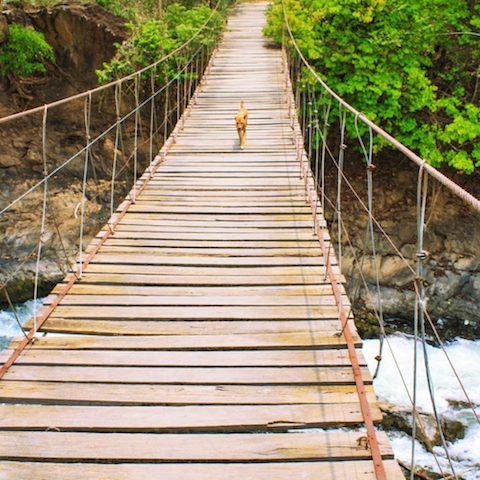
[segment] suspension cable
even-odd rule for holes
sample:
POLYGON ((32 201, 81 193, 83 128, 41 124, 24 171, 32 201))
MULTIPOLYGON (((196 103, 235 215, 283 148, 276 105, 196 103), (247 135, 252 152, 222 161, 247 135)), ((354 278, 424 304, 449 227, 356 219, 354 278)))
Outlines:
MULTIPOLYGON (((421 425, 422 429, 425 430, 425 426, 417 408, 413 408, 413 399, 410 391, 407 385, 407 382, 401 369, 399 361, 387 336, 385 336, 385 341, 392 357, 396 369, 399 376, 408 399, 412 407, 413 414, 415 415, 417 424, 421 425)), ((349 247, 360 278, 367 293, 370 297, 371 295, 370 289, 363 273, 361 263, 358 259, 351 239, 343 218, 341 222, 343 231, 349 247)), ((427 436, 425 441, 433 457, 440 472, 442 468, 439 461, 438 456, 433 449, 433 447, 427 436)), ((325 198, 330 207, 335 211, 336 207, 333 201, 327 196, 325 198)), ((378 320, 378 313, 374 304, 373 308, 378 320)), ((317 190, 318 188, 318 180, 317 182, 317 190)), ((428 318, 428 313, 426 313, 426 314, 428 318)))
MULTIPOLYGON (((323 255, 326 273, 330 281, 338 310, 339 317, 342 328, 342 333, 345 339, 350 360, 362 415, 366 430, 366 435, 370 448, 375 474, 377 480, 384 480, 387 478, 369 404, 366 395, 365 387, 351 331, 349 326, 350 316, 350 312, 344 308, 342 300, 341 284, 332 267, 320 224, 318 222, 315 226, 319 243, 323 255)), ((315 197, 314 182, 311 178, 309 166, 304 160, 304 153, 303 149, 300 155, 301 166, 305 180, 306 192, 312 212, 314 211, 316 201, 315 197)), ((294 115, 293 122, 294 128, 293 133, 295 138, 301 135, 300 126, 298 120, 294 115)), ((293 92, 290 88, 286 93, 293 96, 293 92)), ((287 86, 291 85, 287 77, 287 86)), ((286 76, 288 69, 285 69, 286 76)))
MULTIPOLYGON (((383 236, 390 244, 403 263, 410 271, 415 278, 416 272, 408 262, 396 245, 391 237, 383 228, 374 215, 372 215, 373 222, 383 236)), ((469 396, 463 383, 451 360, 450 359, 449 363, 460 386, 465 395, 468 404, 479 424, 480 424, 480 420, 473 403, 469 396)), ((362 208, 368 215, 368 207, 363 201, 360 196, 346 176, 342 172, 342 176, 346 184, 352 192, 362 208)), ((437 329, 426 309, 426 304, 421 305, 434 334, 438 341, 444 353, 448 356, 448 355, 438 333, 437 329)), ((339 168, 338 164, 331 150, 327 144, 327 153, 337 169, 339 168)), ((413 285, 416 297, 421 297, 417 285, 415 281, 413 285)), ((328 196, 324 198, 328 200, 328 196)), ((330 205, 333 204, 329 201, 330 205)), ((319 187, 317 182, 317 188, 319 187)))
MULTIPOLYGON (((370 205, 363 205, 368 214, 369 213, 370 213, 369 218, 371 219, 370 222, 369 230, 371 230, 371 226, 372 228, 374 222, 376 223, 378 222, 371 213, 372 212, 371 207, 372 204, 371 199, 371 195, 368 204, 370 205)), ((421 306, 422 312, 426 314, 427 318, 429 318, 424 304, 422 305, 421 306)), ((440 471, 442 471, 441 465, 440 464, 438 460, 435 455, 435 460, 440 471)), ((335 160, 328 147, 328 145, 326 145, 326 149, 331 157, 335 162, 335 160)), ((365 146, 364 146, 363 142, 360 137, 360 143, 364 152, 366 152, 365 146)), ((386 237, 390 237, 384 232, 382 228, 381 230, 382 232, 386 237)), ((371 166, 371 161, 367 162, 367 166, 371 166)), ((341 168, 340 167, 336 162, 336 166, 339 170, 341 168)), ((440 431, 441 431, 441 427, 440 423, 438 424, 439 430, 440 431)), ((401 256, 407 265, 409 263, 401 256)), ((353 190, 354 190, 352 186, 349 183, 349 187, 353 190)), ((371 154, 367 154, 367 156, 371 158, 371 154)), ((445 450, 448 458, 448 454, 449 455, 447 450, 445 450)), ((376 278, 378 283, 378 272, 376 278)), ((435 328, 434 329, 437 336, 438 334, 435 328)), ((453 468, 452 471, 455 476, 455 472, 453 468)), ((397 367, 399 368, 398 362, 396 362, 397 367)), ((381 304, 381 299, 379 298, 380 306, 381 304)), ((462 390, 464 390, 463 383, 462 385, 462 390)), ((391 347, 389 345, 389 349, 392 351, 391 347)), ((369 151, 371 151, 371 147, 369 147, 369 151)), ((456 375, 458 379, 459 380, 460 380, 458 376, 459 375, 456 375)), ((432 400, 434 403, 434 399, 432 396, 432 400)), ((454 368, 452 364, 450 363, 453 369, 454 368)), ((393 243, 391 239, 388 240, 393 243)), ((388 345, 389 343, 387 338, 387 343, 388 345)), ((432 394, 433 392, 433 386, 432 388, 432 394)), ((414 409, 414 412, 416 412, 416 409, 414 409)), ((443 432, 441 432, 441 435, 443 435, 443 432)), ((378 363, 377 365, 377 370, 378 368, 378 363)), ((467 399, 469 398, 467 395, 467 399)), ((415 417, 416 413, 414 413, 415 417)), ((372 167, 371 172, 373 169, 372 167)), ((360 198, 357 199, 360 200, 360 198)), ((338 208, 337 211, 338 213, 338 208)), ((343 225, 343 220, 342 223, 343 225)))
MULTIPOLYGON (((442 446, 445 452, 453 477, 458 479, 447 446, 436 404, 432 379, 429 364, 428 354, 426 346, 425 323, 426 298, 424 280, 424 263, 427 256, 424 247, 425 214, 426 210, 428 183, 428 176, 424 174, 422 166, 418 174, 417 197, 417 265, 415 282, 418 287, 420 295, 417 297, 416 306, 415 306, 418 311, 416 315, 420 326, 422 349, 428 390, 436 423, 442 446)), ((414 452, 414 444, 411 451, 414 452)), ((416 355, 416 346, 415 348, 415 357, 416 355)), ((412 438, 412 444, 415 439, 412 438)), ((413 458, 412 465, 414 465, 413 458)))
MULTIPOLYGON (((479 418, 474 406, 465 388, 465 387, 445 349, 437 330, 426 309, 426 305, 422 302, 421 307, 423 312, 427 319, 442 350, 447 355, 447 360, 464 394, 468 404, 474 416, 479 423, 479 418)), ((383 236, 387 239, 409 270, 415 275, 415 272, 399 250, 391 238, 381 226, 376 218, 372 215, 371 219, 379 229, 383 236)), ((393 357, 396 367, 402 379, 404 386, 413 406, 413 401, 408 390, 399 365, 388 338, 384 335, 385 340, 393 357)), ((368 213, 368 206, 364 204, 359 195, 343 173, 342 174, 348 186, 352 191, 364 210, 368 213)), ((325 148, 329 156, 335 164, 338 170, 339 166, 326 142, 321 146, 325 148)), ((432 451, 437 465, 441 472, 442 468, 434 452, 432 451)), ((317 190, 321 190, 321 185, 318 185, 318 174, 316 179, 314 176, 314 183, 316 183, 317 190)), ((360 276, 368 292, 369 289, 361 271, 360 276)), ((359 140, 362 150, 366 153, 365 146, 360 136, 359 140)), ((332 202, 325 195, 325 198, 330 204, 334 208, 334 212, 338 212, 332 202)), ((416 298, 420 297, 416 284, 414 283, 416 298)), ((415 407, 414 409, 415 414, 420 422, 421 420, 415 407)), ((379 316, 375 306, 373 306, 378 320, 379 316)), ((379 321, 381 330, 384 328, 383 322, 379 321)), ((358 115, 354 119, 358 122, 358 115)), ((322 95, 326 92, 323 89, 322 95)), ((293 65, 295 62, 289 62, 293 65)), ((298 99, 298 91, 296 96, 298 99)))

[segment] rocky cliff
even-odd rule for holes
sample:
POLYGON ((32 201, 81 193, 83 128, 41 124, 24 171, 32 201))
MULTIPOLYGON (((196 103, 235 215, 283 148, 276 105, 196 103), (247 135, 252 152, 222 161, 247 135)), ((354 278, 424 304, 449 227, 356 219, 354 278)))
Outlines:
MULTIPOLYGON (((66 97, 95 86, 97 82, 95 70, 112 57, 115 51, 114 43, 124 41, 128 32, 123 19, 110 14, 96 4, 72 3, 59 4, 51 9, 9 4, 3 7, 0 16, 0 42, 7 40, 9 23, 16 22, 42 32, 55 51, 56 61, 47 66, 47 74, 23 80, 29 99, 4 89, 0 89, 0 117, 66 97)), ((40 292, 45 293, 63 277, 78 248, 79 222, 79 205, 82 195, 83 155, 48 183, 49 198, 45 232, 42 239, 43 251, 40 272, 40 292)), ((42 211, 43 188, 39 188, 8 212, 0 217, 0 285, 12 276, 7 288, 13 300, 19 302, 32 297, 34 275, 42 211)), ((0 127, 0 209, 34 185, 43 175, 42 138, 42 114, 5 124, 0 127)), ((85 146, 84 101, 80 100, 48 112, 46 152, 49 172, 85 146)), ((108 216, 109 172, 114 147, 111 136, 106 138, 93 149, 91 161, 96 181, 90 180, 85 205, 88 219, 86 237, 91 238, 108 216)), ((112 100, 107 96, 96 99, 92 129, 101 129, 103 122, 109 121, 111 116, 101 112, 102 106, 112 100)), ((125 179, 121 178, 118 186, 119 198, 126 188, 125 179)), ((119 152, 119 162, 123 161, 122 152, 119 152)), ((5 300, 2 292, 0 303, 5 300)))

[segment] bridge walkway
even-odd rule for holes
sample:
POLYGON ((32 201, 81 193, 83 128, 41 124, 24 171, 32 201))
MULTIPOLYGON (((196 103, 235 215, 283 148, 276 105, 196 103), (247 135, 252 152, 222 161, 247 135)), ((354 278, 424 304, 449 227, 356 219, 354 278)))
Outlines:
MULTIPOLYGON (((371 452, 360 429, 363 417, 338 308, 317 237, 313 233, 312 211, 306 200, 295 149, 287 101, 286 75, 282 54, 262 37, 265 3, 242 4, 234 14, 209 72, 168 155, 108 238, 106 226, 89 246, 89 251, 98 250, 80 280, 76 281, 40 329, 47 334, 28 347, 0 382, 0 479, 209 479, 375 479, 371 452), (245 100, 250 116, 246 150, 240 151, 233 120, 240 101, 245 100)), ((357 333, 353 337, 373 421, 382 420, 357 333)), ((384 432, 377 433, 388 478, 403 478, 384 432)), ((47 307, 65 287, 67 279, 47 298, 47 307)), ((330 261, 338 280, 342 281, 332 249, 330 261)), ((319 221, 324 241, 329 239, 324 220, 319 221)), ((349 304, 342 287, 343 305, 349 304)))

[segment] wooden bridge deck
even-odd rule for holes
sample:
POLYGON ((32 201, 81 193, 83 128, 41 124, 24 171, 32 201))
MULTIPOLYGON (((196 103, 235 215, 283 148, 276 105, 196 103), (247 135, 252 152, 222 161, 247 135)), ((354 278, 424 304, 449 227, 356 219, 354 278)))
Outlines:
MULTIPOLYGON (((359 441, 363 433, 332 428, 362 425, 362 414, 331 284, 326 279, 324 262, 317 238, 312 235, 312 214, 307 204, 294 148, 286 100, 285 77, 280 49, 269 48, 261 33, 265 4, 243 4, 233 17, 201 93, 166 160, 86 269, 81 281, 76 282, 42 327, 42 331, 72 334, 67 336, 47 335, 28 347, 0 382, 0 479, 220 479, 370 479, 374 476, 370 450, 359 441), (233 121, 240 99, 244 99, 250 113, 247 149, 240 152, 233 121)), ((388 478, 402 478, 385 434, 378 433, 388 478)), ((357 351, 374 421, 382 420, 361 350, 357 351)), ((59 284, 48 299, 53 300, 63 287, 59 284)), ((104 230, 88 248, 94 248, 104 230)), ((361 339, 355 334, 357 348, 361 339)))

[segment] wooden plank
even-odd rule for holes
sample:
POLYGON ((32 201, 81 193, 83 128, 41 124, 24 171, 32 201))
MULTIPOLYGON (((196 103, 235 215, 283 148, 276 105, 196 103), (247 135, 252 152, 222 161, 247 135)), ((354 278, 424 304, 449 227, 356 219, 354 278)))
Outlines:
MULTIPOLYGON (((190 434, 135 435, 113 434, 48 432, 4 432, 0 434, 0 458, 13 459, 23 458, 28 459, 76 460, 95 459, 122 461, 136 460, 145 461, 159 460, 168 462, 189 461, 259 461, 263 462, 284 460, 345 459, 371 459, 370 450, 359 444, 358 440, 363 434, 354 432, 322 432, 318 431, 298 434, 206 434, 202 435, 190 434)), ((385 432, 378 433, 382 455, 388 458, 394 457, 385 432)), ((127 409, 140 407, 124 407, 127 409)))
MULTIPOLYGON (((87 270, 82 277, 82 283, 88 283, 138 285, 213 285, 311 285, 329 284, 327 280, 320 274, 316 275, 290 275, 286 276, 272 275, 226 275, 221 276, 211 275, 155 275, 151 274, 147 275, 137 274, 91 273, 87 270)), ((338 276, 338 281, 345 284, 345 278, 342 276, 338 276)))
MULTIPOLYGON (((123 265, 145 265, 151 267, 158 265, 167 266, 171 265, 190 266, 204 266, 208 267, 213 266, 239 267, 250 266, 255 267, 252 273, 253 275, 257 270, 264 271, 258 267, 290 266, 323 266, 325 263, 323 257, 311 256, 270 256, 266 257, 262 256, 257 257, 241 256, 215 256, 171 255, 167 256, 144 254, 118 254, 112 253, 104 255, 102 249, 92 261, 89 265, 106 264, 112 264, 116 266, 123 265)), ((183 268, 179 271, 177 268, 176 271, 183 273, 183 268)), ((185 270, 186 274, 191 270, 185 270)), ((325 271, 322 267, 322 273, 325 271)))
MULTIPOLYGON (((299 230, 298 232, 280 231, 267 231, 265 232, 260 230, 257 232, 246 233, 239 231, 218 233, 211 233, 207 231, 201 232, 182 232, 182 240, 201 240, 218 241, 219 235, 224 240, 239 240, 254 241, 263 240, 284 241, 288 240, 293 241, 308 241, 312 240, 312 233, 306 229, 306 231, 299 230)), ((159 231, 160 232, 141 232, 115 231, 115 238, 148 239, 178 239, 180 233, 159 231)))
MULTIPOLYGON (((199 406, 191 405, 187 408, 183 406, 91 406, 49 405, 41 406, 27 405, 23 406, 11 405, 0 406, 0 430, 43 430, 54 427, 59 430, 76 431, 143 432, 186 431, 213 432, 217 431, 244 432, 264 430, 273 431, 300 428, 323 428, 335 425, 342 426, 360 424, 363 419, 358 403, 307 405, 241 405, 199 406)), ((2 443, 5 432, 0 432, 0 458, 12 455, 13 451, 21 452, 20 445, 13 445, 7 454, 2 443)), ((109 440, 108 444, 113 452, 119 452, 118 445, 109 440)), ((381 414, 378 408, 373 411, 375 421, 381 421, 381 414)), ((51 442, 49 446, 55 449, 51 442)))
POLYGON ((182 320, 195 319, 207 320, 211 319, 224 320, 262 320, 297 319, 301 320, 316 319, 334 319, 338 317, 338 308, 334 306, 279 306, 182 306, 178 307, 172 306, 98 306, 94 308, 87 306, 65 306, 59 305, 49 318, 82 318, 121 319, 125 320, 134 319, 182 320))
MULTIPOLYGON (((114 351, 92 350, 86 351, 46 350, 36 349, 26 351, 17 361, 17 365, 66 365, 89 366, 173 366, 220 367, 227 366, 231 367, 260 366, 322 366, 326 367, 351 365, 347 350, 275 350, 205 351, 114 351)), ((366 363, 361 351, 356 351, 361 363, 365 367, 366 363)))
POLYGON ((288 220, 284 221, 271 221, 267 219, 263 221, 243 221, 239 219, 235 221, 213 220, 206 220, 184 219, 181 217, 162 219, 160 215, 159 219, 155 214, 133 214, 124 216, 122 223, 124 225, 139 225, 169 227, 203 227, 204 229, 219 228, 225 229, 238 228, 253 228, 258 229, 271 228, 275 229, 286 228, 312 228, 313 223, 312 220, 306 221, 293 220, 293 221, 288 220))
MULTIPOLYGON (((234 328, 237 323, 227 325, 228 331, 223 333, 213 334, 213 326, 211 322, 206 322, 205 334, 198 333, 201 325, 197 323, 190 328, 195 334, 167 334, 160 336, 144 336, 133 338, 129 336, 84 336, 80 335, 68 336, 62 336, 48 335, 39 337, 35 343, 29 345, 29 350, 48 349, 87 350, 147 350, 152 351, 171 350, 206 349, 210 350, 219 349, 226 350, 253 349, 305 349, 346 348, 345 340, 342 335, 337 335, 312 327, 308 328, 304 323, 300 323, 297 329, 290 322, 276 323, 274 333, 258 333, 241 330, 242 325, 238 328, 234 328), (192 327, 197 326, 197 331, 192 327)), ((9 348, 15 348, 23 337, 19 337, 12 340, 9 348)), ((361 345, 359 337, 355 334, 354 339, 357 348, 361 345)))
MULTIPOLYGON (((243 240, 222 240, 221 238, 213 241, 206 240, 199 240, 167 239, 163 240, 159 239, 129 239, 109 238, 105 243, 105 245, 149 247, 154 248, 172 247, 173 248, 177 247, 192 248, 198 247, 205 248, 230 248, 243 249, 260 248, 264 249, 271 248, 302 248, 317 247, 318 243, 315 239, 307 241, 297 241, 293 240, 289 241, 270 241, 266 240, 260 241, 252 241, 247 239, 243 240)), ((90 244, 92 247, 97 245, 99 239, 93 239, 90 244)))
MULTIPOLYGON (((191 384, 216 385, 220 384, 237 385, 245 384, 250 385, 351 385, 355 384, 351 367, 331 367, 327 368, 303 367, 245 367, 241 368, 223 367, 151 367, 147 369, 142 367, 58 366, 37 366, 16 364, 9 369, 4 378, 8 380, 48 381, 94 383, 122 383, 175 384, 182 385, 191 384)), ((365 383, 371 383, 371 378, 368 370, 364 366, 362 373, 365 383)))
MULTIPOLYGON (((316 276, 318 283, 325 275, 325 268, 323 265, 313 266, 294 262, 291 266, 276 265, 270 266, 259 266, 255 265, 239 266, 220 265, 206 266, 202 264, 198 265, 181 265, 181 267, 173 265, 152 265, 147 261, 142 264, 122 264, 96 263, 92 261, 88 268, 88 273, 109 273, 116 274, 121 273, 134 274, 153 275, 198 276, 213 276, 218 277, 239 276, 247 276, 254 280, 258 277, 265 276, 316 276)), ((334 273, 339 273, 338 267, 333 266, 334 273)), ((205 261, 200 258, 200 262, 205 261)), ((125 257, 128 259, 129 255, 125 257)))
MULTIPOLYGON (((81 283, 77 283, 72 286, 67 297, 71 295, 90 295, 94 294, 103 295, 120 295, 153 296, 159 297, 166 296, 191 296, 195 297, 210 296, 226 296, 233 297, 240 296, 260 295, 268 297, 320 296, 331 295, 332 291, 331 285, 270 286, 257 286, 213 287, 190 286, 186 285, 181 287, 167 287, 143 286, 143 287, 124 285, 92 285, 81 283)), ((52 293, 58 292, 62 288, 56 287, 52 293)))
MULTIPOLYGON (((335 306, 335 299, 333 295, 311 296, 278 296, 270 297, 259 293, 244 297, 238 296, 232 296, 227 295, 223 296, 215 295, 209 296, 205 295, 189 296, 184 296, 180 294, 176 296, 157 295, 153 296, 137 295, 120 296, 118 295, 79 295, 69 294, 61 302, 61 306, 87 306, 91 307, 100 306, 205 306, 271 306, 273 307, 282 305, 289 306, 306 306, 310 305, 325 306, 335 306)), ((44 302, 45 306, 51 304, 53 300, 53 295, 52 298, 44 302)), ((345 305, 349 304, 347 298, 345 298, 345 305)))
MULTIPOLYGON (((296 225, 289 226, 272 224, 272 225, 261 227, 254 227, 247 225, 236 225, 234 230, 225 227, 221 225, 211 225, 207 226, 193 225, 186 223, 174 225, 165 225, 161 224, 157 225, 146 222, 143 224, 133 223, 119 224, 115 230, 116 232, 125 231, 140 231, 163 232, 199 233, 203 232, 222 234, 237 231, 243 234, 248 233, 266 233, 270 234, 275 233, 288 233, 299 232, 312 234, 312 228, 313 222, 303 227, 296 225)), ((184 207, 190 208, 187 203, 184 207)), ((151 202, 145 202, 150 206, 151 202)))
MULTIPOLYGON (((149 320, 140 320, 86 319, 76 319, 50 318, 41 328, 41 332, 76 333, 103 335, 177 335, 200 334, 204 335, 213 332, 220 334, 226 334, 230 332, 245 333, 299 332, 305 329, 316 330, 323 335, 341 335, 341 327, 339 320, 310 320, 306 322, 302 320, 276 321, 258 321, 254 320, 240 321, 231 320, 225 321, 215 321, 199 320, 195 321, 149 320)), ((27 329, 32 327, 31 320, 23 327, 27 329)))
MULTIPOLYGON (((31 480, 86 480, 141 480, 158 478, 164 480, 226 480, 263 480, 267 478, 273 478, 277 480, 290 480, 294 479, 311 480, 335 480, 347 478, 354 480, 375 480, 372 460, 355 461, 328 461, 249 463, 205 463, 192 465, 187 463, 173 464, 151 464, 127 463, 117 464, 61 463, 25 462, 3 461, 2 466, 3 475, 2 480, 17 480, 22 477, 31 480)), ((383 460, 388 480, 405 480, 396 460, 383 460)))
MULTIPOLYGON (((269 405, 312 404, 318 407, 322 403, 337 404, 358 402, 358 393, 353 385, 327 385, 305 386, 277 385, 273 386, 229 385, 216 386, 204 385, 163 385, 141 384, 98 384, 63 382, 15 381, 3 380, 0 384, 0 401, 4 403, 30 403, 84 405, 223 405, 269 405)), ((372 385, 366 385, 366 389, 368 401, 375 402, 375 396, 372 385)))
POLYGON ((279 257, 283 256, 290 257, 321 257, 321 252, 316 248, 259 248, 253 249, 245 248, 241 249, 225 248, 193 248, 172 247, 174 248, 165 247, 161 249, 155 249, 148 247, 125 246, 111 245, 108 241, 102 247, 101 251, 102 255, 109 254, 131 254, 140 255, 169 256, 186 256, 193 257, 197 256, 216 257, 279 257))

